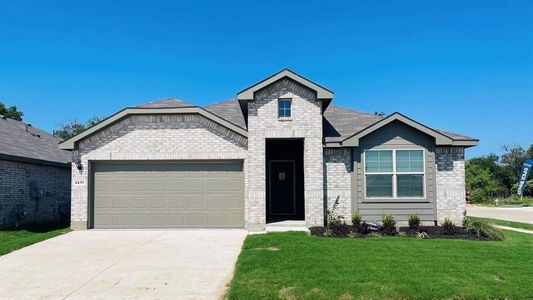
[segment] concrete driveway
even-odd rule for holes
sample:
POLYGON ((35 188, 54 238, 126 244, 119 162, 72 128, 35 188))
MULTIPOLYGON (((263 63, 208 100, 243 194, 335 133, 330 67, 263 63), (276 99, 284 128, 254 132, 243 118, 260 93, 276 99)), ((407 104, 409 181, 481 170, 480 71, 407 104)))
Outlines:
POLYGON ((231 278, 237 258, 246 234, 245 230, 191 230, 143 231, 92 230, 72 232, 22 249, 0 257, 0 299, 216 299, 222 297, 231 278))
POLYGON ((487 207, 471 205, 467 205, 467 215, 469 216, 489 218, 519 222, 533 224, 533 207, 487 207))

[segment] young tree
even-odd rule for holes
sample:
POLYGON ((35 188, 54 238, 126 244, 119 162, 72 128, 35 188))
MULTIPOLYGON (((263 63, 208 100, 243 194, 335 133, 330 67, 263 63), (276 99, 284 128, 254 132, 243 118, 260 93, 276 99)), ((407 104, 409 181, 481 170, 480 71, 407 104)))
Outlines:
POLYGON ((508 169, 512 172, 514 176, 518 176, 521 169, 523 163, 527 158, 525 150, 521 146, 515 145, 513 146, 503 145, 504 153, 501 157, 501 162, 504 167, 508 169))
POLYGON ((15 105, 9 106, 11 107, 6 107, 4 103, 0 102, 0 115, 2 115, 15 120, 22 121, 23 113, 24 112, 19 111, 15 105))
POLYGON ((75 119, 71 119, 64 123, 60 125, 58 129, 53 131, 53 135, 63 140, 66 140, 80 133, 90 127, 100 122, 104 118, 93 116, 84 123, 79 122, 75 119))

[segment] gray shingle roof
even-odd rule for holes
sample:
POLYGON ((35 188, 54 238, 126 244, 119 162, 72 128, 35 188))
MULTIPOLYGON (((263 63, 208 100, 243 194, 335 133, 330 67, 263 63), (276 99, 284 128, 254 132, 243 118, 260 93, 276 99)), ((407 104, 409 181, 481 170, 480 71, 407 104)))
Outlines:
POLYGON ((246 130, 246 125, 243 113, 237 100, 235 99, 227 100, 203 107, 206 110, 246 130))
MULTIPOLYGON (((338 142, 343 140, 373 124, 383 119, 384 117, 371 114, 334 105, 329 105, 323 116, 323 131, 324 137, 327 142, 338 142)), ((246 129, 246 125, 243 114, 236 99, 231 99, 203 107, 208 111, 236 125, 246 129)), ((477 140, 474 138, 459 134, 441 130, 433 129, 455 140, 477 140)))
POLYGON ((192 107, 196 106, 185 101, 174 98, 167 98, 165 99, 159 100, 142 104, 135 106, 135 108, 171 108, 188 107, 192 107))
POLYGON ((323 130, 326 141, 331 142, 335 142, 340 141, 369 126, 382 119, 383 117, 333 105, 329 105, 324 113, 323 124, 323 130))
POLYGON ((20 121, 18 121, 0 116, 0 154, 5 155, 13 156, 21 158, 26 158, 55 163, 67 163, 71 161, 71 156, 70 151, 60 150, 58 144, 61 140, 44 131, 20 121))

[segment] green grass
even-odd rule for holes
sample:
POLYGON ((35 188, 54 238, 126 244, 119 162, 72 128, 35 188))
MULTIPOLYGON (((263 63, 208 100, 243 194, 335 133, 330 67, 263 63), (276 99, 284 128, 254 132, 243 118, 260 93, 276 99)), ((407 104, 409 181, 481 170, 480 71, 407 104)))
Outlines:
MULTIPOLYGON (((514 197, 512 198, 498 198, 499 202, 499 206, 532 206, 533 204, 533 198, 529 197, 525 197, 522 199, 518 197, 514 197)), ((473 203, 472 204, 484 206, 491 206, 491 207, 495 206, 495 202, 494 199, 488 199, 481 202, 477 202, 473 203)))
POLYGON ((533 224, 530 224, 518 222, 503 220, 487 218, 474 217, 470 217, 470 218, 477 219, 481 219, 488 220, 493 223, 497 225, 505 226, 530 230, 533 230, 533 224))
POLYGON ((26 226, 15 229, 0 230, 0 255, 2 255, 38 242, 63 234, 70 231, 70 227, 63 226, 56 224, 39 224, 37 225, 26 226))
POLYGON ((403 237, 381 237, 362 239, 342 239, 315 237, 296 232, 278 233, 247 236, 237 263, 234 277, 226 296, 230 299, 474 299, 516 299, 533 298, 533 235, 505 231, 506 240, 502 242, 434 239, 421 240, 403 237))

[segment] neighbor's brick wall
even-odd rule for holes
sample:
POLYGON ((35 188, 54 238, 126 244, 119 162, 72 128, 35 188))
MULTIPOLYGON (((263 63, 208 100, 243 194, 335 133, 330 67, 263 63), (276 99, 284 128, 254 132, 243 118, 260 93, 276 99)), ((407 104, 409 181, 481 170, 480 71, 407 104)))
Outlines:
POLYGON ((436 175, 437 203, 437 218, 440 223, 447 217, 452 219, 458 226, 462 223, 464 216, 463 214, 466 208, 465 191, 465 171, 464 148, 460 147, 438 147, 435 149, 437 170, 436 175))
POLYGON ((347 223, 351 225, 351 167, 352 161, 350 148, 324 148, 324 192, 328 208, 331 210, 337 197, 339 197, 339 204, 336 211, 338 215, 342 215, 347 223))
POLYGON ((82 161, 83 169, 79 171, 73 162, 72 167, 72 205, 71 224, 74 229, 87 229, 88 179, 88 164, 90 160, 197 160, 220 159, 247 159, 247 139, 212 121, 196 114, 187 115, 133 115, 80 142, 78 151, 74 151, 74 158, 82 161))
POLYGON ((323 225, 324 219, 322 123, 321 101, 316 99, 315 93, 309 89, 288 79, 283 79, 257 92, 254 96, 254 100, 248 102, 248 148, 250 155, 248 161, 246 179, 248 188, 245 201, 245 222, 249 229, 263 229, 266 221, 266 190, 265 138, 304 138, 304 153, 305 219, 308 226, 323 225), (292 121, 283 121, 278 119, 278 108, 277 98, 292 98, 292 121))
POLYGON ((16 223, 21 224, 39 223, 43 222, 58 221, 64 219, 68 220, 70 212, 70 172, 68 168, 64 168, 18 162, 2 160, 0 160, 0 228, 14 227, 16 223))

